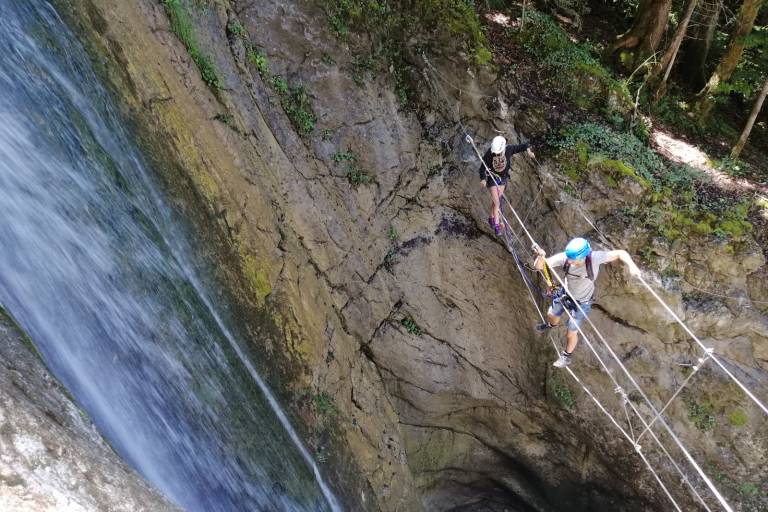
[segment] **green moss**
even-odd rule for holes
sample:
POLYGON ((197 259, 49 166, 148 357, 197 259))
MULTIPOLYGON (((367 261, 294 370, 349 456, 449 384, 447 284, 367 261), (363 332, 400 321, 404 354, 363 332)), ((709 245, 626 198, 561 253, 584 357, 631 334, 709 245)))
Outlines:
POLYGON ((735 427, 741 427, 747 424, 748 418, 747 414, 743 411, 739 409, 735 409, 728 413, 727 417, 730 424, 735 427))
POLYGON ((481 47, 475 50, 475 56, 474 60, 477 65, 482 66, 490 62, 492 58, 492 54, 486 47, 481 47))
POLYGON ((257 259, 246 250, 241 243, 239 251, 241 266, 243 273, 255 294, 258 301, 262 303, 272 290, 271 285, 266 273, 262 268, 257 259))
POLYGON ((650 230, 669 240, 692 236, 717 236, 721 238, 741 238, 753 229, 748 215, 752 204, 749 200, 735 202, 711 194, 707 176, 697 170, 684 166, 666 162, 632 133, 618 132, 607 126, 593 123, 584 123, 564 127, 550 137, 550 144, 558 149, 556 157, 561 173, 575 181, 582 179, 586 172, 602 171, 606 185, 618 188, 622 179, 630 178, 640 184, 647 193, 647 200, 640 205, 634 215, 650 230))
POLYGON ((446 430, 434 430, 426 440, 418 444, 417 450, 413 450, 413 455, 409 454, 409 463, 415 472, 427 472, 442 468, 450 464, 453 450, 453 442, 454 434, 446 430))
POLYGON ((575 404, 575 399, 572 390, 566 385, 558 382, 553 385, 553 394, 558 403, 565 409, 571 409, 575 404))
POLYGON ((697 223, 693 226, 693 230, 696 234, 703 235, 708 235, 713 233, 714 229, 709 222, 702 221, 697 223))

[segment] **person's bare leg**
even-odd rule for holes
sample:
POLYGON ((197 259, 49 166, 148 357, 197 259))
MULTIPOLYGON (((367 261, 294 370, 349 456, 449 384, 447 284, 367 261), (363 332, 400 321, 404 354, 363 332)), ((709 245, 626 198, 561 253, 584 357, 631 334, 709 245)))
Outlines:
POLYGON ((490 190, 492 199, 492 212, 491 216, 494 220, 494 223, 497 224, 500 222, 499 209, 499 187, 493 185, 490 190))
POLYGON ((566 350, 569 354, 573 353, 573 352, 577 345, 578 341, 578 331, 572 331, 568 330, 566 336, 566 350))
POLYGON ((560 317, 558 317, 550 313, 548 313, 547 318, 549 325, 554 326, 552 327, 559 325, 560 317))
POLYGON ((501 215, 501 211, 500 207, 502 198, 505 190, 505 185, 501 185, 496 187, 497 191, 496 206, 496 215, 497 223, 502 223, 501 215))

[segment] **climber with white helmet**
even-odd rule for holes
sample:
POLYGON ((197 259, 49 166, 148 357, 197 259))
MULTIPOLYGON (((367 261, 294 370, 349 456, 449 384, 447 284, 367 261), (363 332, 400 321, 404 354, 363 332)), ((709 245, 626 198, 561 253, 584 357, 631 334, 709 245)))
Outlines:
POLYGON ((575 238, 568 243, 564 251, 547 258, 544 250, 537 246, 533 247, 537 255, 534 266, 537 270, 545 270, 545 265, 554 271, 561 269, 564 276, 565 290, 559 289, 552 294, 552 304, 547 313, 547 322, 537 325, 535 330, 542 332, 559 325, 560 318, 567 308, 570 315, 567 325, 566 348, 553 365, 559 369, 570 364, 572 354, 578 342, 578 327, 590 311, 595 290, 595 281, 599 272, 600 265, 618 260, 624 262, 633 276, 640 275, 640 270, 625 250, 593 251, 585 238, 575 238))
POLYGON ((506 139, 501 136, 497 136, 493 139, 490 147, 483 157, 479 171, 482 186, 488 188, 492 199, 491 214, 488 221, 498 236, 503 228, 503 224, 501 223, 500 200, 508 180, 511 166, 511 156, 526 150, 529 157, 536 157, 530 148, 530 144, 508 145, 506 139))

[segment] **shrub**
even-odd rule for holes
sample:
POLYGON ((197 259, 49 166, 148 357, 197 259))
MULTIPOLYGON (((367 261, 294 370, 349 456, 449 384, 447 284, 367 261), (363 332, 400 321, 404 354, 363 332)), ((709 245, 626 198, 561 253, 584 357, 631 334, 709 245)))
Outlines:
POLYGON ((705 432, 710 430, 715 427, 716 421, 713 412, 715 407, 710 403, 700 404, 691 398, 686 398, 685 402, 688 408, 689 417, 698 429, 705 432))
POLYGON ((218 91, 222 86, 216 69, 209 57, 201 51, 194 36, 192 25, 188 15, 180 0, 162 0, 163 5, 170 22, 171 27, 171 31, 175 34, 185 47, 201 73, 201 77, 205 83, 215 91, 218 91))
POLYGON ((610 116, 628 111, 632 102, 625 84, 614 79, 610 73, 593 54, 593 47, 587 43, 574 43, 567 33, 549 16, 534 10, 526 12, 525 30, 509 29, 508 34, 518 42, 528 54, 534 58, 545 73, 545 83, 566 97, 578 107, 586 110, 603 109, 610 116))
POLYGON ((752 226, 748 219, 750 202, 725 198, 708 186, 708 177, 701 172, 688 166, 669 163, 664 160, 632 133, 618 132, 607 126, 595 123, 583 123, 568 125, 549 137, 550 144, 558 150, 556 158, 562 173, 575 181, 580 181, 587 172, 601 171, 610 186, 616 186, 622 177, 631 177, 648 190, 647 200, 636 215, 646 226, 665 238, 672 240, 690 233, 705 236, 710 235, 725 238, 738 238, 751 231, 752 226))
POLYGON ((335 402, 331 396, 325 393, 321 393, 313 396, 313 401, 318 414, 325 416, 333 416, 337 414, 338 410, 336 406, 335 402))
POLYGON ((572 390, 566 385, 558 381, 553 384, 552 389, 554 397, 559 404, 566 409, 571 409, 575 404, 575 399, 572 390))
POLYGON ((248 60, 254 65, 262 78, 262 79, 267 80, 270 78, 270 75, 267 58, 264 54, 255 50, 250 50, 247 55, 248 60))

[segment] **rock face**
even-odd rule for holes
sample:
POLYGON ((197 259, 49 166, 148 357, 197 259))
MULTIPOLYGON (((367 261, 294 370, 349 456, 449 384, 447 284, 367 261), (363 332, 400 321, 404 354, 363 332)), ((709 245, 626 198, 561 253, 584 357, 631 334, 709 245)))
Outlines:
POLYGON ((3 315, 0 319, 0 510, 19 512, 93 511, 97 510, 130 511, 171 511, 178 510, 120 460, 50 374, 19 330, 3 315))
MULTIPOLYGON (((634 450, 577 384, 550 368, 555 352, 547 340, 531 334, 538 317, 508 251, 485 227, 487 197, 477 184, 476 161, 440 92, 455 85, 463 89, 460 114, 479 141, 486 142, 499 130, 515 142, 518 98, 512 85, 461 72, 463 64, 447 61, 436 64, 440 76, 424 70, 419 113, 402 109, 387 76, 360 81, 346 47, 327 30, 324 12, 310 1, 215 1, 191 13, 197 41, 214 63, 223 86, 214 94, 206 87, 186 50, 171 32, 163 6, 154 1, 76 0, 57 4, 79 30, 181 208, 207 228, 207 235, 232 256, 221 271, 242 308, 267 318, 280 332, 262 349, 276 361, 265 368, 323 463, 325 473, 350 510, 669 510, 669 502, 634 450), (318 120, 310 135, 299 136, 287 115, 273 76, 281 75, 288 87, 303 86, 318 120), (247 56, 252 48, 267 57, 263 64, 247 56)), ((740 511, 765 505, 768 422, 715 366, 708 362, 668 410, 669 424, 740 511)), ((658 409, 687 377, 685 364, 697 360, 697 350, 646 292, 616 264, 600 274, 598 302, 591 317, 658 409)), ((597 217, 609 236, 634 253, 634 233, 611 214, 623 201, 597 195, 586 205, 563 193, 556 172, 517 155, 509 193, 544 248, 557 251, 569 237, 591 231, 578 212, 597 217)), ((655 283, 655 288, 743 381, 755 389, 766 389, 768 322, 765 315, 732 302, 683 300, 682 290, 655 283)), ((693 240, 688 248, 653 247, 657 257, 667 259, 711 290, 758 294, 745 275, 766 271, 763 256, 751 242, 697 254, 693 240)), ((598 350, 628 395, 626 404, 585 346, 579 347, 574 366, 583 382, 629 431, 624 410, 635 408, 649 421, 652 412, 596 339, 598 350)), ((670 462, 645 435, 642 450, 686 511, 699 509, 670 462)), ((665 433, 657 435, 683 467, 686 460, 665 433)), ((706 488, 686 465, 684 471, 703 496, 706 488)), ((543 122, 521 116, 519 126, 538 126, 543 122)), ((638 419, 631 417, 633 435, 643 428, 638 419)), ((528 258, 527 242, 516 247, 528 258)), ((244 316, 242 331, 253 332, 244 316)))

